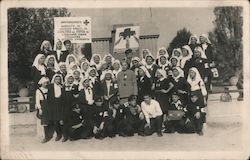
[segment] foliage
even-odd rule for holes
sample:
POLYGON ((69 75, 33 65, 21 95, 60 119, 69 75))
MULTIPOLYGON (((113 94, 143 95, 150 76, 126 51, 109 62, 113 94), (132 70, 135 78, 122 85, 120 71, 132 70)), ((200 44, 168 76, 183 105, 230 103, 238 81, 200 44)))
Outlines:
POLYGON ((235 74, 236 70, 244 68, 243 67, 243 60, 242 31, 243 20, 242 13, 242 7, 217 7, 214 9, 215 19, 214 23, 215 27, 212 32, 209 32, 209 38, 211 41, 213 45, 215 57, 215 63, 219 66, 217 66, 220 74, 220 78, 224 79, 222 80, 226 82, 229 78, 235 74))
POLYGON ((37 53, 43 40, 48 40, 53 43, 53 36, 54 24, 53 17, 61 17, 70 16, 70 13, 64 8, 58 8, 60 9, 52 8, 41 8, 37 9, 33 8, 28 9, 24 8, 9 8, 8 11, 8 62, 9 80, 10 92, 12 88, 17 88, 21 85, 22 81, 26 81, 31 79, 30 74, 30 70, 32 63, 33 59, 37 53), (18 78, 18 83, 13 83, 17 80, 18 78))
POLYGON ((191 32, 189 31, 185 28, 182 29, 177 31, 177 34, 170 43, 167 50, 168 50, 168 53, 172 53, 172 50, 175 48, 179 48, 187 44, 190 36, 191 36, 191 32))

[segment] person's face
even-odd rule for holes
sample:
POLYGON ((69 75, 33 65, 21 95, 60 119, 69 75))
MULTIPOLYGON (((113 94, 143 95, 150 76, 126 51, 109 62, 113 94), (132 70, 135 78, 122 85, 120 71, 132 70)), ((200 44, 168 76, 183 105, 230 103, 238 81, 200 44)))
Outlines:
POLYGON ((48 41, 47 43, 44 44, 44 49, 49 50, 50 49, 50 45, 48 41))
POLYGON ((117 63, 115 63, 113 64, 114 70, 119 70, 120 69, 120 65, 117 63))
POLYGON ((61 78, 58 76, 56 76, 54 81, 56 84, 60 84, 61 82, 61 78))
POLYGON ((107 63, 111 63, 112 61, 112 57, 111 56, 107 56, 105 59, 105 60, 107 63))
POLYGON ((193 70, 190 70, 189 72, 190 78, 195 78, 196 74, 193 70))
POLYGON ((74 70, 78 69, 77 68, 77 65, 73 65, 71 69, 74 70))
POLYGON ((84 57, 83 57, 80 59, 80 63, 82 63, 86 61, 87 59, 84 57))
POLYGON ((132 99, 134 100, 132 100, 128 103, 133 106, 136 106, 137 102, 136 104, 136 100, 132 99))
POLYGON ((75 62, 75 59, 73 57, 69 57, 69 63, 74 62, 75 62))
POLYGON ((156 73, 156 77, 159 79, 163 77, 161 73, 158 71, 156 73))
POLYGON ((94 62, 97 64, 99 64, 100 60, 100 57, 96 55, 96 56, 93 57, 94 62))
POLYGON ((80 72, 78 71, 77 71, 73 72, 73 74, 75 79, 79 79, 80 77, 80 72))
POLYGON ((106 70, 108 66, 107 62, 106 64, 105 62, 102 66, 102 71, 106 70))
POLYGON ((139 68, 138 70, 138 74, 141 78, 142 77, 145 75, 145 71, 144 73, 143 69, 139 68))
POLYGON ((201 43, 205 43, 206 42, 206 38, 202 36, 199 37, 201 43))
POLYGON ((174 52, 174 56, 179 57, 180 56, 180 52, 176 50, 174 52))
POLYGON ((197 39, 194 37, 192 37, 191 40, 191 44, 196 44, 197 43, 197 39))
POLYGON ((71 48, 71 43, 66 43, 65 46, 66 50, 68 50, 68 52, 71 48))
POLYGON ((147 50, 144 50, 143 53, 143 58, 144 58, 149 54, 147 50))
POLYGON ((106 81, 107 80, 111 80, 112 76, 111 73, 106 73, 105 76, 106 81))
POLYGON ((54 65, 54 58, 52 57, 50 57, 48 61, 48 64, 53 65, 54 65))
POLYGON ((137 60, 133 60, 132 62, 133 66, 139 67, 137 66, 139 66, 139 62, 137 60))
POLYGON ((42 83, 41 86, 45 88, 47 88, 48 82, 49 81, 42 83))
POLYGON ((164 65, 165 63, 166 65, 166 58, 164 57, 160 57, 160 63, 164 65))
POLYGON ((58 41, 56 45, 56 48, 59 50, 63 49, 62 48, 62 42, 60 41, 58 41))
POLYGON ((163 49, 162 48, 159 52, 159 55, 165 55, 166 53, 167 52, 163 49))
POLYGON ((122 62, 122 69, 123 71, 127 70, 128 66, 129 65, 125 62, 122 62))
POLYGON ((198 99, 198 97, 196 96, 192 96, 191 99, 191 100, 194 104, 198 99))
POLYGON ((61 65, 60 68, 61 71, 65 73, 67 72, 66 65, 61 65))
POLYGON ((89 80, 87 78, 83 83, 83 85, 85 88, 89 87, 89 80))
POLYGON ((94 77, 96 77, 96 72, 93 68, 89 73, 89 76, 94 77))
POLYGON ((90 66, 86 63, 83 63, 82 67, 84 68, 82 69, 86 71, 89 67, 90 66))
POLYGON ((45 60, 45 56, 42 56, 38 61, 39 64, 44 64, 45 60))
POLYGON ((195 50, 194 55, 195 58, 200 58, 201 56, 201 52, 197 50, 195 50))
POLYGON ((149 105, 151 101, 151 97, 147 95, 145 96, 144 97, 144 102, 149 105))
POLYGON ((172 95, 172 100, 173 102, 177 102, 179 100, 179 96, 175 95, 172 95))
POLYGON ((172 76, 173 75, 173 71, 172 70, 168 70, 168 76, 172 76))
POLYGON ((187 49, 183 48, 182 49, 182 56, 184 57, 188 56, 188 52, 187 49))
POLYGON ((73 84, 74 80, 74 79, 71 75, 67 80, 68 85, 69 84, 73 84))
POLYGON ((171 61, 172 66, 176 66, 178 61, 176 60, 178 59, 172 58, 171 61))
POLYGON ((149 56, 146 58, 146 62, 149 66, 150 65, 153 63, 153 58, 149 56))
POLYGON ((176 77, 179 75, 179 71, 176 69, 174 69, 173 72, 173 76, 176 77))
POLYGON ((130 59, 134 56, 133 55, 131 51, 130 53, 126 54, 126 56, 129 60, 130 59))

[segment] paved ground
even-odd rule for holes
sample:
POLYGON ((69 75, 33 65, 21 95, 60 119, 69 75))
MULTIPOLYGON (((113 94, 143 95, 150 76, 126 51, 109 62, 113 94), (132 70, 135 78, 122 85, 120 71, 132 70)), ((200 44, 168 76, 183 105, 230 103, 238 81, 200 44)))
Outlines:
POLYGON ((65 143, 59 142, 55 142, 54 139, 48 143, 44 144, 40 144, 40 139, 36 136, 32 134, 28 134, 10 135, 10 150, 13 151, 153 151, 222 151, 233 151, 240 150, 242 146, 242 142, 241 138, 242 132, 242 120, 241 122, 242 104, 244 102, 239 102, 233 99, 233 102, 227 103, 219 102, 217 96, 211 96, 209 102, 208 121, 206 129, 204 131, 204 136, 199 136, 196 134, 180 134, 176 133, 172 134, 164 134, 164 136, 159 138, 156 134, 148 137, 139 137, 137 136, 124 138, 124 137, 107 138, 103 140, 89 139, 91 140, 81 140, 73 142, 69 141, 65 143))

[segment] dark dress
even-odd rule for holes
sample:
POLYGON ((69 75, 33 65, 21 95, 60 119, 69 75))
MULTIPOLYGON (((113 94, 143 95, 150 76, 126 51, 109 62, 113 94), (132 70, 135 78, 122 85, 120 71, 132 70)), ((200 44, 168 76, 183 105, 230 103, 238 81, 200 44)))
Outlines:
MULTIPOLYGON (((110 104, 116 100, 117 100, 118 86, 116 82, 112 81, 111 80, 109 91, 109 95, 114 95, 108 100, 105 99, 104 101, 104 105, 106 106, 110 106, 110 104)), ((108 91, 107 84, 105 80, 103 80, 100 85, 101 87, 99 89, 100 91, 98 92, 102 92, 102 95, 100 96, 108 96, 108 91)))
MULTIPOLYGON (((35 67, 33 66, 31 69, 31 76, 33 79, 35 85, 35 89, 38 89, 39 88, 38 83, 40 79, 44 76, 47 76, 45 75, 41 75, 41 71, 40 71, 35 67)), ((45 68, 45 72, 46 71, 46 67, 44 64, 45 68)))
POLYGON ((40 100, 41 107, 42 113, 41 118, 40 116, 41 122, 41 124, 44 125, 48 125, 49 123, 49 110, 48 101, 46 97, 47 97, 47 93, 43 93, 41 89, 38 88, 38 90, 42 93, 43 97, 44 100, 40 100))
MULTIPOLYGON (((52 85, 49 85, 48 90, 48 99, 50 111, 50 120, 56 121, 63 120, 64 118, 63 109, 62 96, 57 98, 56 96, 55 98, 54 91, 54 84, 50 84, 52 85)), ((63 91, 60 92, 63 93, 63 91)))
POLYGON ((168 93, 164 93, 160 92, 159 91, 163 89, 166 90, 170 87, 170 83, 173 83, 173 79, 169 77, 168 78, 161 81, 160 80, 156 80, 155 85, 155 97, 156 99, 159 103, 162 110, 163 114, 166 114, 168 110, 169 106, 169 102, 171 97, 171 91, 172 93, 171 89, 168 93))
POLYGON ((52 51, 51 54, 52 56, 53 54, 56 58, 57 63, 64 62, 65 62, 68 55, 68 52, 66 51, 61 51, 61 54, 59 59, 58 60, 57 53, 56 51, 52 51))
POLYGON ((189 44, 189 46, 191 49, 194 54, 194 49, 198 46, 200 45, 198 44, 189 44))
POLYGON ((184 105, 186 105, 188 101, 188 96, 189 86, 185 78, 184 77, 180 77, 180 78, 177 79, 179 80, 174 80, 172 81, 174 85, 173 91, 178 93, 180 95, 180 99, 184 105), (187 93, 179 93, 178 90, 186 91, 187 93))
POLYGON ((152 91, 151 90, 152 84, 151 79, 150 79, 146 76, 145 76, 141 79, 139 76, 137 80, 138 91, 137 104, 139 104, 140 105, 143 100, 143 96, 146 94, 151 94, 152 91))
POLYGON ((153 82, 155 79, 156 70, 160 67, 158 65, 154 64, 153 64, 151 68, 148 69, 147 67, 147 69, 152 78, 153 82))
POLYGON ((49 68, 46 69, 46 74, 50 81, 51 81, 55 73, 53 69, 49 68))

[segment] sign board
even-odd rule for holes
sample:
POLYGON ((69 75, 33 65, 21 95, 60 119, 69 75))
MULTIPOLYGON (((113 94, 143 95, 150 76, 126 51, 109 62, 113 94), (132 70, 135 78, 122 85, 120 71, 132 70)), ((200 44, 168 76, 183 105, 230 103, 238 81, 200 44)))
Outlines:
POLYGON ((91 34, 91 18, 89 17, 54 17, 54 39, 55 43, 59 38, 62 42, 65 40, 69 40, 73 43, 77 44, 82 43, 80 44, 87 43, 91 43, 92 39, 91 34))
POLYGON ((123 51, 129 48, 132 49, 138 49, 139 47, 139 43, 140 27, 138 26, 126 26, 128 27, 124 27, 116 28, 116 33, 115 37, 114 50, 116 52, 123 51))

